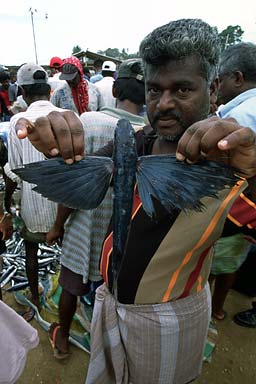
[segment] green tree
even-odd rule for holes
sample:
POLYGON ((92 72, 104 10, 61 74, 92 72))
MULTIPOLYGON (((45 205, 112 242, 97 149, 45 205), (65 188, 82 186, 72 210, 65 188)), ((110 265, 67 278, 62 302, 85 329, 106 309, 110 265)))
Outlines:
POLYGON ((228 27, 221 32, 220 31, 219 35, 221 42, 222 49, 224 49, 230 45, 233 45, 242 41, 242 36, 244 32, 240 26, 238 25, 234 26, 230 25, 228 27))
POLYGON ((121 53, 120 52, 118 48, 109 48, 105 51, 105 55, 111 57, 116 58, 120 58, 121 53))
POLYGON ((121 52, 121 58, 124 60, 128 59, 128 55, 129 57, 128 53, 124 47, 121 52))
POLYGON ((80 46, 79 45, 75 45, 77 46, 74 46, 72 51, 72 55, 77 53, 81 51, 82 50, 80 46))
POLYGON ((133 53, 129 54, 128 51, 128 49, 123 48, 120 53, 119 48, 108 48, 108 49, 104 51, 100 50, 97 51, 97 53, 102 55, 112 57, 112 58, 116 58, 121 60, 125 60, 131 58, 135 58, 139 57, 139 53, 133 53))

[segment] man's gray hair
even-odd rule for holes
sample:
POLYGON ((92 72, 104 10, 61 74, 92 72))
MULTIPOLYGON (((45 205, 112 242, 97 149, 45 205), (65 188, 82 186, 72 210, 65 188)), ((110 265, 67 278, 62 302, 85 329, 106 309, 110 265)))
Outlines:
POLYGON ((140 54, 146 71, 147 64, 156 65, 160 65, 165 63, 170 60, 178 61, 193 56, 198 59, 201 69, 202 75, 209 83, 213 80, 217 73, 220 51, 220 44, 217 29, 199 19, 182 19, 173 21, 154 30, 147 36, 143 40, 140 45, 140 54))
POLYGON ((244 42, 230 46, 223 51, 221 55, 220 66, 220 75, 226 75, 234 73, 238 71, 242 72, 245 80, 248 81, 256 82, 256 45, 252 43, 248 42, 244 42))

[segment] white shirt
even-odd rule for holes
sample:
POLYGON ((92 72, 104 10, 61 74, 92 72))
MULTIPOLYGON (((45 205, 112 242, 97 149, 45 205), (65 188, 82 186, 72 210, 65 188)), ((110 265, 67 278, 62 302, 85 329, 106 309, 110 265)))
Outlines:
MULTIPOLYGON (((21 140, 16 136, 15 126, 18 119, 22 117, 29 119, 33 122, 40 116, 45 116, 52 111, 57 111, 61 112, 65 110, 56 107, 48 101, 44 100, 40 100, 31 104, 25 112, 20 112, 12 117, 10 123, 10 130, 8 138, 8 162, 11 169, 19 168, 24 164, 44 160, 44 155, 35 149, 27 138, 21 140)), ((54 222, 57 210, 57 204, 50 201, 43 197, 31 189, 35 186, 22 180, 21 185, 21 216, 28 230, 33 233, 38 232, 47 233, 54 222)))
POLYGON ((105 77, 101 80, 95 83, 95 85, 98 89, 100 93, 99 100, 99 110, 103 107, 108 107, 115 108, 116 102, 116 97, 115 99, 112 93, 112 89, 114 81, 114 77, 107 77, 109 76, 105 77))
POLYGON ((59 78, 61 74, 61 72, 57 72, 59 73, 56 73, 51 77, 48 78, 48 82, 51 87, 51 93, 53 93, 53 91, 63 84, 67 82, 66 81, 59 78))

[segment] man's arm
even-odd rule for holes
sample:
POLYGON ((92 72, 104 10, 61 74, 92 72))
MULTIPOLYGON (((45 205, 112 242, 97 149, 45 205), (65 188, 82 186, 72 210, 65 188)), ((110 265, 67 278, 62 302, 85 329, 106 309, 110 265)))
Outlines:
POLYGON ((13 194, 17 187, 17 182, 16 182, 11 179, 4 173, 5 186, 4 201, 4 207, 7 212, 11 213, 11 209, 12 201, 13 194))
POLYGON ((12 196, 15 189, 16 189, 17 183, 13 182, 5 173, 3 169, 3 175, 5 183, 4 204, 4 206, 0 208, 0 232, 2 232, 2 239, 5 240, 10 239, 13 233, 13 227, 11 211, 11 206, 12 196))
MULTIPOLYGON (((240 126, 234 119, 221 119, 217 117, 211 117, 190 126, 185 132, 179 141, 176 154, 177 160, 191 162, 195 162, 203 158, 210 159, 228 164, 240 170, 240 174, 246 178, 250 178, 256 175, 256 134, 249 128, 240 126)), ((64 113, 52 112, 46 117, 39 119, 33 124, 24 119, 20 119, 16 125, 16 130, 17 134, 20 139, 28 137, 32 144, 41 152, 50 157, 60 155, 68 163, 81 160, 84 154, 84 133, 82 123, 73 112, 69 111, 64 113)))
POLYGON ((13 233, 13 227, 11 214, 7 213, 6 214, 2 208, 0 208, 0 231, 2 234, 2 240, 5 240, 10 239, 13 233))
POLYGON ((47 243, 51 245, 52 244, 59 240, 61 241, 63 237, 64 233, 64 225, 66 221, 69 216, 73 211, 74 210, 58 203, 58 207, 55 221, 52 227, 48 233, 47 232, 46 239, 47 243))

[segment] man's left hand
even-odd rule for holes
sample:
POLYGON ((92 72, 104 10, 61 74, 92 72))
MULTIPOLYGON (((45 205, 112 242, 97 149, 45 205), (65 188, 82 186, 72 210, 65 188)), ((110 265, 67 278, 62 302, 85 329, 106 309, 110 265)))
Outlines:
POLYGON ((239 173, 242 177, 249 178, 256 176, 256 135, 252 129, 239 125, 234 118, 222 119, 216 117, 212 117, 193 124, 187 129, 179 141, 176 154, 178 160, 194 163, 203 158, 225 163, 239 170, 239 173))

